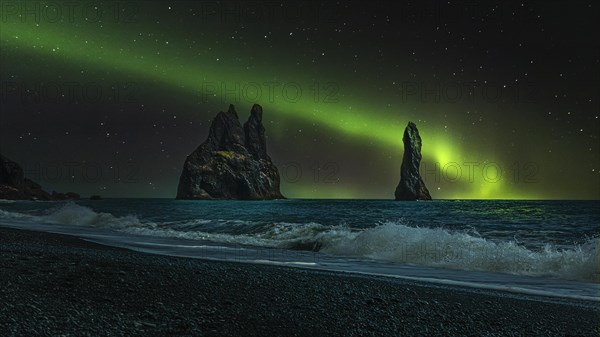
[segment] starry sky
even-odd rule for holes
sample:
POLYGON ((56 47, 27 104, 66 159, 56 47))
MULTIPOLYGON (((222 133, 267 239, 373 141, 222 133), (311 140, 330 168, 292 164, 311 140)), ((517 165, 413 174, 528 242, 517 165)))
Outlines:
POLYGON ((26 174, 48 190, 69 191, 113 197, 174 197, 184 159, 205 139, 214 114, 234 103, 243 124, 254 102, 263 105, 269 153, 282 175, 282 193, 289 198, 359 198, 392 199, 400 174, 403 129, 410 120, 417 124, 423 141, 421 174, 434 199, 600 199, 600 90, 599 5, 590 0, 561 3, 536 2, 466 3, 427 1, 418 4, 387 1, 349 4, 343 1, 246 2, 242 1, 2 1, 0 7, 0 152, 23 165, 26 174))

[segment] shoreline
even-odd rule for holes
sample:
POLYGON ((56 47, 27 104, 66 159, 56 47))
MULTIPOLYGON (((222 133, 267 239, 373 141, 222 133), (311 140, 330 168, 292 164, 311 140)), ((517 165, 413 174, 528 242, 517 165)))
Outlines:
POLYGON ((277 266, 153 255, 98 244, 71 236, 0 227, 0 302, 0 334, 8 336, 31 335, 235 335, 447 335, 598 335, 600 319, 598 303, 530 295, 518 295, 496 291, 430 284, 393 278, 277 266))

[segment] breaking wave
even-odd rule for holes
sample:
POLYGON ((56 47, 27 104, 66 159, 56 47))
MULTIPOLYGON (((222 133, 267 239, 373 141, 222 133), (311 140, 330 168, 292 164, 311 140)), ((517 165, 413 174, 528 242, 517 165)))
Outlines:
POLYGON ((450 230, 443 228, 415 227, 399 222, 386 222, 370 228, 358 230, 343 226, 325 226, 315 222, 305 223, 262 223, 238 220, 221 221, 197 219, 183 222, 163 223, 143 222, 133 215, 118 217, 109 213, 97 212, 89 208, 72 203, 68 203, 45 214, 34 216, 0 210, 0 219, 13 219, 69 225, 109 228, 133 234, 213 241, 223 243, 318 251, 334 255, 471 271, 485 271, 534 276, 545 276, 598 283, 600 259, 598 249, 599 237, 588 238, 583 244, 560 247, 550 244, 541 244, 539 249, 528 248, 512 240, 497 240, 481 237, 475 230, 465 231, 450 230))

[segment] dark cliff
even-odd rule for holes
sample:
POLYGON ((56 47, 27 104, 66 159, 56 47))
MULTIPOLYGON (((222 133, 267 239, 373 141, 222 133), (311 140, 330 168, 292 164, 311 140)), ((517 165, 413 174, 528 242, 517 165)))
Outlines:
POLYGON ((25 177, 23 169, 20 165, 0 154, 0 199, 19 200, 61 200, 78 199, 81 197, 77 194, 72 192, 64 193, 60 193, 54 192, 51 194, 43 190, 39 184, 25 177))

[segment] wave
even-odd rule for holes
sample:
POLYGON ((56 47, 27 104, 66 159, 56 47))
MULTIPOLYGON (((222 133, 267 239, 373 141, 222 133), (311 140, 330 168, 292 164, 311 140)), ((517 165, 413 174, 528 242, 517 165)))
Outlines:
POLYGON ((34 216, 0 210, 0 218, 7 218, 67 225, 108 228, 134 234, 187 239, 205 240, 223 243, 317 251, 334 255, 461 270, 474 271, 484 271, 535 276, 546 276, 598 283, 600 259, 598 249, 599 237, 588 238, 583 244, 560 247, 548 244, 539 249, 528 248, 513 240, 494 240, 482 237, 474 230, 452 230, 441 228, 417 227, 407 225, 401 221, 381 223, 374 227, 362 230, 356 230, 344 225, 336 226, 325 226, 316 222, 304 223, 292 223, 282 222, 269 224, 238 220, 225 221, 198 219, 188 221, 165 223, 143 222, 133 215, 118 217, 109 213, 97 212, 89 208, 70 202, 39 216, 34 216), (237 226, 233 234, 225 232, 233 225, 237 226), (222 226, 221 232, 217 226, 222 226))
POLYGON ((41 217, 43 219, 49 222, 70 225, 108 228, 117 229, 123 229, 138 226, 145 226, 136 216, 132 215, 121 217, 114 216, 111 213, 97 212, 87 207, 81 206, 71 202, 69 202, 56 209, 51 210, 49 214, 41 217))
MULTIPOLYGON (((136 216, 130 215, 122 217, 113 216, 111 213, 97 212, 87 207, 81 206, 72 202, 67 202, 58 207, 52 208, 39 215, 35 215, 26 213, 12 212, 0 209, 0 219, 11 220, 16 220, 22 222, 27 222, 44 223, 90 227, 106 228, 117 229, 123 229, 134 226, 146 226, 151 224, 143 224, 136 216)), ((36 213, 38 210, 28 211, 36 213)))
POLYGON ((386 223, 362 232, 352 238, 324 244, 321 251, 339 255, 348 255, 395 262, 474 271, 486 271, 535 276, 550 276, 562 278, 598 282, 599 273, 598 238, 589 238, 583 245, 575 245, 567 249, 559 248, 547 243, 542 250, 529 249, 512 241, 496 242, 464 232, 451 231, 441 228, 413 227, 397 223, 386 223))

